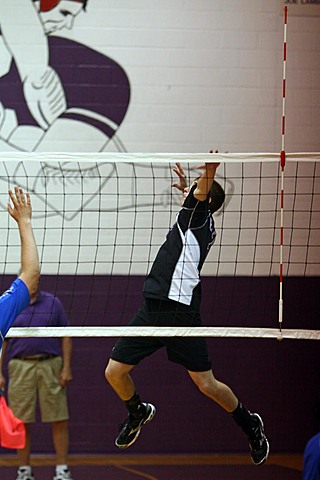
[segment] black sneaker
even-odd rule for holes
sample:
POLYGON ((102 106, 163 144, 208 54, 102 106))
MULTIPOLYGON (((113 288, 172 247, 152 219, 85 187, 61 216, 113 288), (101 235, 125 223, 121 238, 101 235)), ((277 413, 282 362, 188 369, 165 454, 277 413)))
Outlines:
POLYGON ((115 441, 115 445, 119 448, 123 449, 127 448, 133 444, 137 439, 140 433, 142 425, 146 424, 150 422, 154 416, 156 412, 156 408, 152 404, 148 403, 142 403, 145 407, 145 414, 139 419, 135 419, 129 414, 125 422, 121 425, 119 434, 115 441))
POLYGON ((255 465, 260 465, 265 462, 268 456, 269 452, 269 444, 267 439, 264 433, 264 427, 263 422, 260 416, 256 413, 252 413, 251 416, 255 424, 257 424, 252 427, 252 431, 249 435, 249 444, 251 451, 251 456, 252 460, 255 465))

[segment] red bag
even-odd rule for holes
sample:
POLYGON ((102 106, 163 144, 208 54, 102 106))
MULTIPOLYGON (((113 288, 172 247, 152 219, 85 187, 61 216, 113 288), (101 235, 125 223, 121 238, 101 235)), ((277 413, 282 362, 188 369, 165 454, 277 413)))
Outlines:
POLYGON ((5 398, 3 394, 2 395, 0 390, 0 445, 5 448, 20 449, 24 448, 26 443, 26 431, 24 423, 19 419, 15 417, 12 411, 8 406, 5 398))

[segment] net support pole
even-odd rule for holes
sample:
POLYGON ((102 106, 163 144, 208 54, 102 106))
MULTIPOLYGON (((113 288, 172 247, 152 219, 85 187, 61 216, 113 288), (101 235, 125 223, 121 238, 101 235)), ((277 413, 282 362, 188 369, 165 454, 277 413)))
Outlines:
POLYGON ((282 91, 282 110, 281 133, 281 149, 280 158, 281 180, 280 203, 280 255, 279 288, 279 339, 282 340, 283 305, 283 255, 284 233, 284 173, 286 157, 285 150, 285 135, 286 91, 286 71, 287 49, 287 18, 288 14, 287 5, 284 8, 284 29, 283 52, 283 68, 282 91))

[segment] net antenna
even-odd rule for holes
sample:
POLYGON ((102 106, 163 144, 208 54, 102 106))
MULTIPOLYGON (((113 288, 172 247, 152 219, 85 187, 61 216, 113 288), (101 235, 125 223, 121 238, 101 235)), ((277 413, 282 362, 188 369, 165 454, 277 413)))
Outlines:
POLYGON ((286 106, 286 72, 287 50, 287 30, 288 8, 285 4, 284 11, 284 28, 283 51, 283 67, 282 90, 282 110, 281 133, 281 143, 280 166, 281 170, 280 205, 280 254, 279 291, 279 335, 278 339, 282 340, 283 305, 283 257, 284 235, 284 178, 286 157, 285 150, 285 128, 286 106))

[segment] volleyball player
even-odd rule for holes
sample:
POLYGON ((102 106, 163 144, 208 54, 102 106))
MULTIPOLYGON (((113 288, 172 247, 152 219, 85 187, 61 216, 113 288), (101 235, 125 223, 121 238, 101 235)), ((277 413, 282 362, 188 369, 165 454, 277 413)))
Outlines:
POLYGON ((32 208, 29 194, 25 194, 21 188, 15 187, 13 192, 9 189, 9 194, 12 204, 8 202, 8 211, 10 215, 17 223, 19 231, 21 244, 21 272, 18 278, 12 283, 10 287, 0 298, 0 349, 6 334, 17 316, 29 305, 30 301, 36 298, 37 294, 40 273, 37 246, 36 245, 31 222, 32 208))
MULTIPOLYGON (((186 188, 184 173, 179 163, 174 170, 179 178, 179 183, 173 185, 185 192, 186 196, 176 222, 168 233, 165 241, 159 250, 150 272, 146 279, 143 290, 144 298, 142 305, 129 326, 201 327, 200 308, 200 272, 206 257, 215 240, 216 234, 212 214, 222 206, 225 197, 223 189, 214 179, 219 163, 207 163, 203 168, 203 174, 191 185, 190 190, 186 188)), ((167 349, 168 359, 184 366, 192 379, 202 393, 213 400, 229 413, 248 437, 253 464, 260 465, 265 461, 269 452, 269 444, 264 432, 263 422, 258 414, 250 412, 237 398, 229 387, 215 378, 213 372, 205 339, 200 337, 124 337, 119 339, 112 351, 111 357, 105 371, 106 379, 126 406, 128 411, 128 417, 120 428, 120 432, 115 443, 121 449, 127 448, 135 442, 143 425, 151 421, 157 411, 152 404, 142 402, 137 392, 130 372, 139 362, 163 346, 167 349)))

